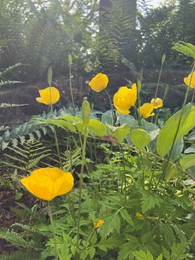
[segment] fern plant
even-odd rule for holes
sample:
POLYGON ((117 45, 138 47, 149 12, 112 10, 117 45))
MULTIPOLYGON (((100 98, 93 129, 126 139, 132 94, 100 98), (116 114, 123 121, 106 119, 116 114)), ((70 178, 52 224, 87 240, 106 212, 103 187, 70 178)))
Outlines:
POLYGON ((35 166, 37 166, 40 161, 45 158, 49 156, 51 156, 51 149, 50 149, 45 146, 40 142, 36 140, 28 140, 23 143, 23 145, 12 146, 8 146, 4 155, 5 160, 2 162, 5 164, 16 169, 23 171, 28 171, 32 170, 35 166))

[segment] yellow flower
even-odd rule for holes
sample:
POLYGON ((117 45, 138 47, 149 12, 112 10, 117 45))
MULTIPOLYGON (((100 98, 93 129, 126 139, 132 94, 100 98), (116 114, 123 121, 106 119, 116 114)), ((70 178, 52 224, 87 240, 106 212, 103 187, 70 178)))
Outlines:
POLYGON ((184 78, 184 82, 187 86, 191 88, 195 88, 195 71, 193 71, 193 72, 188 75, 188 76, 184 78))
POLYGON ((143 118, 147 118, 156 115, 153 113, 154 107, 154 105, 150 103, 145 103, 140 107, 139 106, 138 110, 140 114, 143 118))
POLYGON ((42 103, 46 105, 52 105, 58 102, 60 98, 60 94, 58 89, 54 87, 47 87, 47 88, 40 90, 39 91, 40 97, 37 97, 36 100, 37 102, 42 103))
POLYGON ((101 227, 104 223, 104 220, 98 220, 94 222, 94 227, 97 228, 101 227))
POLYGON ((134 107, 137 97, 137 87, 135 83, 134 82, 131 89, 126 86, 124 86, 120 87, 118 91, 114 94, 114 96, 113 100, 114 106, 119 114, 129 114, 129 110, 133 105, 134 107))
POLYGON ((135 217, 141 220, 144 220, 144 217, 141 213, 137 212, 136 211, 135 217))
POLYGON ((154 109, 161 108, 163 105, 163 100, 159 98, 152 98, 152 101, 151 99, 150 104, 153 104, 154 108, 154 109))
POLYGON ((102 73, 98 73, 97 75, 93 77, 89 83, 89 85, 91 88, 93 90, 97 92, 99 92, 106 88, 108 84, 109 80, 107 75, 102 73))
POLYGON ((74 179, 71 173, 69 172, 65 172, 62 170, 58 168, 39 168, 41 169, 34 170, 31 174, 31 175, 22 179, 21 178, 21 182, 27 190, 37 197, 41 199, 49 201, 53 199, 58 196, 65 194, 72 190, 74 183, 74 179))

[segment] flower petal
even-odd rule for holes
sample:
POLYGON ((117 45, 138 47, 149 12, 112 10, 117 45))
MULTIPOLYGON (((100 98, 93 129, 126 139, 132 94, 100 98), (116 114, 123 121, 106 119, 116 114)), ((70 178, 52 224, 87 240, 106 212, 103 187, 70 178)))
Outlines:
POLYGON ((137 88, 136 84, 133 84, 131 89, 126 86, 124 86, 120 87, 118 91, 114 94, 113 100, 114 106, 119 114, 129 114, 129 109, 133 106, 135 105, 137 97, 137 88))
POLYGON ((195 88, 195 71, 191 73, 186 77, 184 78, 184 82, 187 86, 191 88, 195 88))
POLYGON ((159 98, 152 98, 150 102, 150 105, 151 103, 154 107, 154 109, 161 108, 163 105, 163 100, 159 98))
POLYGON ((42 103, 46 105, 51 105, 52 103, 52 105, 58 102, 60 98, 60 94, 58 89, 54 87, 47 87, 47 88, 40 90, 39 91, 40 97, 37 97, 36 100, 37 102, 42 103))
POLYGON ((93 90, 97 92, 99 92, 106 88, 108 84, 109 80, 107 75, 102 73, 98 73, 97 75, 93 77, 89 83, 89 85, 91 88, 93 90))
POLYGON ((155 115, 153 112, 154 108, 154 105, 150 103, 144 103, 140 108, 139 106, 138 111, 143 118, 147 118, 155 115))
POLYGON ((65 172, 62 170, 58 168, 41 168, 32 172, 30 176, 21 179, 21 182, 27 190, 37 197, 44 200, 51 200, 60 195, 65 194, 72 190, 74 183, 74 179, 71 173, 69 172, 65 172))

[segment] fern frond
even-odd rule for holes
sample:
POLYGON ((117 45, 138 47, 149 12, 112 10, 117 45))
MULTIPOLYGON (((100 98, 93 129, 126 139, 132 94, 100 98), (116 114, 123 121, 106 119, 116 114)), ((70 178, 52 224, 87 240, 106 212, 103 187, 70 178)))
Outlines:
POLYGON ((43 159, 51 156, 51 149, 48 148, 44 145, 38 141, 33 142, 32 139, 29 141, 27 141, 20 145, 14 147, 10 146, 7 147, 7 151, 9 151, 4 154, 5 160, 2 162, 5 164, 16 169, 22 170, 22 171, 26 170, 30 170, 33 168, 43 159))

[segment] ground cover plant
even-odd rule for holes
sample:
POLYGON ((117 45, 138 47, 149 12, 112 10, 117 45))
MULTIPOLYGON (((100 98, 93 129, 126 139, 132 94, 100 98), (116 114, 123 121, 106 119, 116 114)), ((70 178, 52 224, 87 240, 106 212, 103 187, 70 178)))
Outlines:
MULTIPOLYGON (((3 226, 0 231, 0 238, 16 246, 16 252, 8 256, 2 256, 2 259, 58 259, 62 260, 71 259, 133 259, 137 260, 188 259, 193 259, 195 253, 194 182, 195 150, 194 146, 195 134, 194 130, 195 122, 194 92, 195 86, 195 46, 189 43, 179 42, 172 48, 177 52, 192 58, 192 70, 184 79, 184 85, 186 92, 181 108, 164 122, 159 110, 163 108, 163 98, 158 96, 159 81, 153 98, 146 103, 141 103, 140 94, 142 90, 142 84, 141 80, 120 87, 111 98, 109 94, 109 77, 103 73, 97 73, 89 83, 89 87, 100 95, 104 91, 111 109, 105 112, 93 111, 87 98, 83 99, 81 110, 74 106, 74 96, 71 95, 73 108, 66 110, 54 111, 54 105, 60 100, 60 93, 58 89, 52 86, 52 68, 48 69, 48 86, 40 91, 36 101, 50 108, 50 112, 39 116, 35 116, 28 122, 1 136, 1 143, 3 150, 2 156, 5 168, 12 169, 11 183, 6 184, 16 190, 15 198, 17 202, 13 210, 18 220, 8 228, 3 226), (191 102, 187 103, 189 92, 193 92, 191 102), (27 198, 24 203, 23 197, 27 198)), ((163 54, 161 71, 166 58, 163 54)), ((5 187, 6 180, 1 177, 1 182, 5 187)), ((71 55, 68 62, 72 64, 71 55)), ((72 84, 69 90, 72 94, 72 84)))

